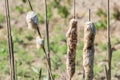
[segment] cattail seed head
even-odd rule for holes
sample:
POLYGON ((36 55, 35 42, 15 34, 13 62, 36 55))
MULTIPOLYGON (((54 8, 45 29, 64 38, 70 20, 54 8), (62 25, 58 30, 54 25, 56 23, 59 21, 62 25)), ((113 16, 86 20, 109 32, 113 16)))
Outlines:
POLYGON ((84 28, 84 41, 83 56, 83 65, 85 73, 85 80, 93 80, 93 71, 94 57, 94 41, 96 33, 96 30, 93 22, 87 22, 84 28))
POLYGON ((37 38, 36 36, 36 46, 39 50, 39 48, 43 48, 44 46, 44 39, 43 39, 38 36, 37 38))
POLYGON ((67 47, 68 45, 67 54, 67 59, 66 63, 67 69, 67 75, 68 73, 69 80, 71 80, 75 72, 75 64, 76 52, 77 38, 77 20, 76 19, 72 19, 70 22, 69 28, 66 34, 67 40, 67 47))
POLYGON ((29 11, 27 14, 26 19, 26 21, 28 25, 28 29, 37 29, 38 22, 38 18, 37 14, 33 11, 29 11))

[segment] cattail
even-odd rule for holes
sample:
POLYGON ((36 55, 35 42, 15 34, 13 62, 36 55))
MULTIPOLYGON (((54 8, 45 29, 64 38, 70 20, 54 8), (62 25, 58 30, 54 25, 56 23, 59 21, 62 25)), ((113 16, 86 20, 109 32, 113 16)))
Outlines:
POLYGON ((36 38, 36 46, 39 50, 39 48, 43 48, 44 46, 44 39, 43 39, 38 36, 36 38))
POLYGON ((29 11, 27 14, 26 19, 26 21, 28 25, 28 29, 37 29, 38 25, 38 18, 37 14, 33 11, 29 11))
POLYGON ((67 59, 66 63, 67 67, 67 72, 69 79, 70 80, 71 80, 75 72, 75 64, 76 52, 77 38, 77 20, 76 19, 72 19, 70 22, 70 25, 69 29, 66 34, 67 40, 67 47, 68 45, 67 54, 67 59))
POLYGON ((87 22, 84 28, 84 41, 83 56, 83 65, 85 73, 85 80, 93 80, 93 73, 94 59, 94 41, 96 33, 96 29, 93 22, 87 22))

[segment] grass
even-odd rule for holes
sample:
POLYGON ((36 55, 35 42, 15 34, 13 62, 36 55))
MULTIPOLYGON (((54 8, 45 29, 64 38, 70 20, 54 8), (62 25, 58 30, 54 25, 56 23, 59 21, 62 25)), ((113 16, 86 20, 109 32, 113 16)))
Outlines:
POLYGON ((102 43, 100 44, 100 48, 102 51, 106 51, 107 49, 106 45, 107 47, 107 44, 106 43, 102 43))
MULTIPOLYGON (((25 34, 29 32, 28 30, 22 31, 23 32, 19 34, 16 32, 20 32, 20 29, 14 27, 13 30, 14 51, 15 51, 15 59, 17 63, 17 72, 18 80, 20 79, 25 80, 34 80, 39 77, 39 72, 41 68, 41 74, 40 72, 41 78, 41 79, 45 80, 43 79, 47 78, 47 76, 45 68, 46 67, 44 54, 42 50, 36 49, 36 46, 34 42, 31 42, 35 39, 34 34, 32 31, 30 34, 25 34), (40 61, 42 60, 43 62, 39 64, 42 66, 36 66, 31 64, 36 60, 37 57, 40 61), (29 48, 29 51, 28 48, 25 46, 28 46, 29 48), (35 48, 30 48, 31 47, 29 46, 33 47, 35 48), (33 45, 29 45, 32 44, 34 44, 33 45)), ((52 70, 55 71, 54 74, 55 79, 60 78, 60 75, 55 72, 59 69, 63 72, 67 71, 66 70, 66 67, 65 58, 67 47, 65 41, 64 43, 65 37, 64 33, 61 33, 61 26, 57 27, 56 26, 55 32, 58 32, 62 34, 53 35, 55 36, 51 37, 50 44, 51 51, 52 65, 52 70), (62 46, 59 46, 60 45, 62 46)), ((8 57, 9 54, 7 52, 8 50, 6 44, 7 46, 6 40, 7 42, 6 37, 4 40, 0 39, 0 47, 3 47, 0 50, 0 56, 1 56, 0 60, 2 60, 2 62, 0 64, 1 65, 0 68, 1 71, 0 74, 5 74, 9 75, 9 66, 5 67, 3 67, 9 64, 8 57)), ((76 63, 76 69, 78 69, 82 70, 82 51, 83 45, 84 45, 82 41, 80 41, 77 46, 76 63)), ((103 72, 103 68, 100 66, 96 64, 95 65, 94 69, 95 71, 95 76, 99 76, 100 75, 98 74, 103 72)), ((118 61, 119 63, 119 54, 118 54, 120 51, 115 51, 113 54, 113 64, 117 64, 118 61)), ((96 60, 95 63, 101 62, 105 57, 103 57, 104 54, 97 56, 97 52, 95 56, 96 60)), ((106 45, 107 44, 103 43, 99 46, 102 51, 106 51, 106 45)), ((0 76, 3 78, 6 76, 0 76)), ((120 65, 116 65, 114 66, 118 66, 120 65)), ((37 64, 39 62, 38 60, 37 64)), ((113 68, 114 70, 114 67, 113 68)))
POLYGON ((0 25, 3 21, 4 23, 5 17, 4 15, 0 13, 0 25))
POLYGON ((101 29, 104 30, 108 27, 106 27, 107 25, 106 21, 102 20, 97 20, 99 21, 95 22, 96 29, 99 30, 101 29))
POLYGON ((23 13, 24 11, 24 10, 23 6, 16 6, 15 10, 16 8, 16 12, 17 10, 19 13, 23 13))

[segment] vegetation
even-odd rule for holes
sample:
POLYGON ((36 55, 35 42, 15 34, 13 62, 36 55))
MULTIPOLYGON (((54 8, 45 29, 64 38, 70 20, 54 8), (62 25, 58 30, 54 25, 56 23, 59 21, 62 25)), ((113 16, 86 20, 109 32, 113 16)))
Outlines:
MULTIPOLYGON (((20 0, 25 3, 21 3, 22 5, 18 4, 20 1, 17 1, 17 4, 16 4, 12 5, 14 2, 10 0, 11 2, 10 8, 11 16, 11 23, 13 40, 14 44, 15 64, 17 80, 48 80, 47 65, 47 63, 45 59, 45 55, 42 49, 38 49, 36 48, 35 39, 37 35, 37 32, 30 30, 27 29, 27 25, 25 21, 25 16, 28 10, 28 5, 27 0, 20 0), (18 27, 21 26, 22 24, 22 27, 18 27)), ((50 31, 49 29, 50 35, 50 46, 51 62, 51 66, 53 74, 54 79, 57 80, 63 80, 67 79, 66 70, 67 46, 67 44, 65 34, 69 26, 69 21, 65 21, 68 23, 64 23, 64 20, 69 18, 71 15, 72 0, 66 0, 70 3, 66 3, 66 1, 59 0, 51 0, 53 1, 48 1, 48 15, 49 23, 50 31)), ((95 46, 95 51, 94 58, 95 56, 94 69, 94 79, 97 80, 103 80, 105 77, 104 65, 107 63, 106 56, 107 46, 106 39, 107 19, 106 21, 107 15, 106 11, 101 5, 101 8, 98 8, 96 14, 94 12, 94 14, 96 18, 92 18, 92 20, 96 21, 95 24, 97 30, 95 42, 94 48, 95 46)), ((10 64, 9 60, 7 36, 5 15, 5 14, 1 12, 4 7, 0 8, 0 27, 2 24, 3 28, 0 28, 0 79, 3 80, 9 80, 10 74, 10 69, 9 64, 10 64)), ((119 60, 120 56, 120 51, 119 44, 120 46, 119 32, 120 28, 119 27, 119 13, 120 11, 113 8, 110 9, 113 11, 111 20, 116 22, 114 22, 115 28, 112 23, 111 26, 111 34, 112 32, 111 39, 113 51, 112 68, 112 78, 113 80, 117 79, 120 80, 119 76, 120 69, 119 71, 120 64, 119 60)), ((78 43, 76 49, 76 62, 75 67, 76 65, 76 71, 74 75, 74 79, 77 80, 82 80, 83 75, 82 56, 83 49, 84 45, 83 34, 83 27, 82 21, 86 20, 83 15, 83 18, 78 19, 79 24, 78 27, 78 43)), ((34 3, 32 3, 35 8, 36 12, 38 13, 39 25, 42 34, 44 39, 46 40, 45 34, 45 11, 43 6, 43 2, 41 5, 39 1, 30 0, 34 3)), ((78 4, 80 3, 76 3, 78 8, 77 8, 76 12, 78 13, 78 16, 81 15, 82 11, 80 6, 78 4)), ((0 5, 5 3, 3 3, 1 1, 0 5)))

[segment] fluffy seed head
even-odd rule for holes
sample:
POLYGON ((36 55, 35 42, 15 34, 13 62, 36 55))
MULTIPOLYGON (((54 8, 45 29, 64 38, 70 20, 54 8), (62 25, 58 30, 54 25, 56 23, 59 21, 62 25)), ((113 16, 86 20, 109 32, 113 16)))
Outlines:
POLYGON ((70 23, 69 28, 66 34, 67 40, 67 47, 68 45, 67 54, 67 61, 66 62, 67 72, 69 79, 67 80, 71 80, 75 72, 75 64, 76 52, 77 38, 77 20, 75 19, 71 19, 70 23))
POLYGON ((75 19, 71 19, 70 22, 70 27, 76 27, 77 25, 77 20, 75 19))
POLYGON ((69 24, 69 28, 66 34, 66 37, 70 37, 70 35, 72 28, 77 28, 77 20, 75 19, 71 19, 69 24))
POLYGON ((27 14, 26 19, 27 25, 28 23, 28 28, 31 29, 36 29, 36 28, 38 24, 38 18, 37 14, 33 11, 29 11, 27 14))
POLYGON ((37 38, 36 36, 36 47, 39 48, 43 48, 44 44, 44 39, 43 39, 38 36, 37 38))
POLYGON ((89 33, 89 35, 95 35, 96 34, 96 30, 95 26, 93 22, 86 22, 84 30, 85 33, 89 33))
POLYGON ((93 80, 93 76, 94 74, 93 70, 94 60, 94 42, 96 31, 95 27, 93 22, 88 22, 85 24, 84 31, 84 41, 83 56, 83 65, 85 73, 85 80, 93 80))

